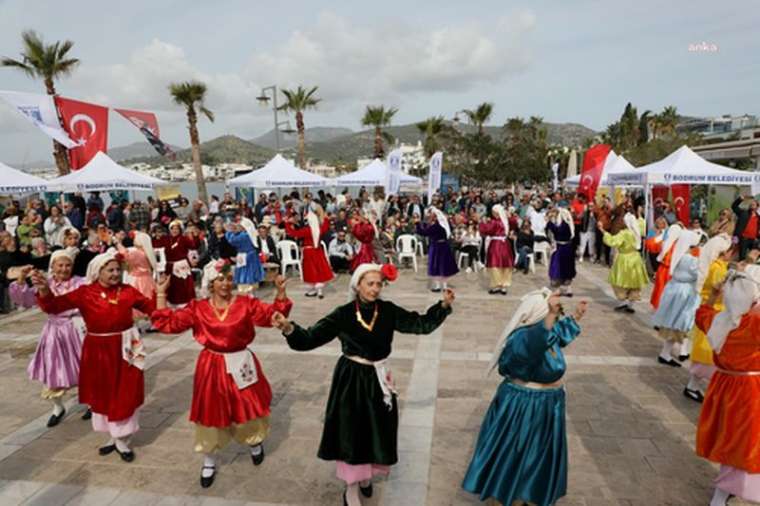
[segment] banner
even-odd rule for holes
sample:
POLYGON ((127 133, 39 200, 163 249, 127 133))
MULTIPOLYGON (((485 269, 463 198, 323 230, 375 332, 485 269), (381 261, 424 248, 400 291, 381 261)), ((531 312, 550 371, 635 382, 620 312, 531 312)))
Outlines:
POLYGON ((107 153, 108 115, 108 108, 98 105, 60 97, 55 97, 55 102, 63 122, 64 129, 68 132, 69 136, 77 142, 77 146, 69 150, 69 162, 72 170, 78 170, 88 163, 99 151, 107 153))
POLYGON ((688 227, 690 223, 690 185, 686 184, 681 184, 677 185, 673 185, 670 187, 674 210, 678 219, 684 226, 688 227))
POLYGON ((47 95, 8 91, 0 91, 0 98, 12 106, 28 120, 47 135, 66 147, 71 148, 75 147, 76 143, 70 139, 68 135, 61 126, 52 96, 47 95))
POLYGON ((402 154, 400 149, 396 149, 389 153, 388 158, 388 177, 385 190, 386 197, 398 194, 400 187, 401 166, 402 154))
POLYGON ((551 167, 551 170, 553 174, 553 191, 557 192, 559 186, 558 179, 559 164, 556 162, 554 162, 551 167))
POLYGON ((602 173, 607 156, 611 150, 611 146, 606 144, 600 144, 592 146, 586 153, 584 157, 579 188, 577 193, 586 195, 588 201, 592 201, 600 182, 602 173))
POLYGON ((167 144, 160 140, 160 133, 157 119, 154 113, 123 109, 113 109, 139 129, 153 147, 160 155, 165 156, 171 160, 176 160, 176 155, 167 144))
POLYGON ((442 170, 442 152, 437 152, 431 157, 430 162, 428 178, 428 202, 432 202, 432 197, 435 192, 439 190, 441 186, 442 170))

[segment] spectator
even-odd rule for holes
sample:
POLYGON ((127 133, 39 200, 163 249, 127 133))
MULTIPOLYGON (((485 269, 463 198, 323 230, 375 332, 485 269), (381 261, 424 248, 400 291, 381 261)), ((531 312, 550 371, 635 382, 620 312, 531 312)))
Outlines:
POLYGON ((736 199, 731 206, 733 211, 738 218, 734 233, 739 240, 740 252, 739 260, 744 260, 748 251, 755 247, 755 243, 758 236, 758 203, 752 196, 746 195, 736 199), (741 205, 746 203, 746 207, 741 205))
POLYGON ((733 237, 736 225, 734 219, 735 217, 733 213, 730 209, 722 209, 719 213, 718 217, 709 228, 709 233, 710 237, 723 233, 733 237))
POLYGON ((50 215, 45 219, 43 227, 45 236, 45 240, 49 246, 61 246, 62 242, 62 233, 65 228, 73 226, 70 220, 63 215, 59 207, 53 204, 50 209, 50 215))
POLYGON ((91 209, 95 206, 101 213, 104 209, 104 201, 100 196, 100 192, 91 192, 90 196, 87 201, 86 205, 87 209, 91 209))
POLYGON ((528 255, 533 252, 534 240, 534 236, 530 222, 523 222, 519 229, 516 240, 517 262, 516 260, 515 268, 522 271, 527 275, 529 271, 529 266, 528 255))
POLYGON ((143 203, 136 199, 133 203, 129 216, 130 229, 144 232, 148 231, 150 223, 150 215, 149 211, 143 203))
POLYGON ((270 228, 269 221, 265 218, 263 222, 258 226, 257 231, 258 235, 254 244, 254 245, 260 253, 263 263, 278 264, 278 266, 281 262, 275 241, 269 234, 270 228))
POLYGON ((335 238, 330 243, 328 249, 330 264, 334 272, 347 272, 354 257, 354 251, 351 245, 346 242, 346 232, 342 230, 338 230, 335 238))

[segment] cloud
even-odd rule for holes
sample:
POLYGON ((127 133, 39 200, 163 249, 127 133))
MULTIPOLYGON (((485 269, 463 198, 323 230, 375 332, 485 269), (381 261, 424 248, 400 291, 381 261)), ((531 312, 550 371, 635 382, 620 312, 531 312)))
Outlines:
POLYGON ((256 81, 268 80, 290 86, 298 84, 318 85, 326 106, 331 102, 359 100, 398 100, 408 94, 467 91, 484 82, 493 83, 523 71, 530 66, 531 58, 526 39, 535 24, 535 16, 529 11, 518 11, 489 25, 485 23, 461 24, 457 26, 437 26, 413 25, 397 20, 376 23, 371 26, 358 26, 347 19, 331 13, 323 13, 317 19, 312 29, 295 31, 285 43, 271 51, 254 54, 245 73, 256 81))

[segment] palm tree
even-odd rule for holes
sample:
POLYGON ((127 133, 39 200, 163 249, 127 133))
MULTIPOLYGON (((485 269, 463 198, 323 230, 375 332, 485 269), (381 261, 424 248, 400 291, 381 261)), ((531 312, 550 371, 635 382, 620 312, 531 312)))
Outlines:
POLYGON ((309 90, 307 90, 300 85, 294 90, 283 89, 282 92, 286 98, 286 102, 277 109, 287 111, 292 111, 295 115, 298 138, 298 163, 300 168, 305 169, 305 126, 303 118, 303 110, 312 109, 322 100, 314 96, 318 88, 316 85, 309 90))
MULTIPOLYGON (((46 45, 41 36, 34 31, 30 30, 22 32, 23 49, 20 60, 5 57, 0 60, 0 66, 16 68, 26 73, 29 77, 42 79, 45 85, 47 94, 52 96, 56 95, 55 80, 70 75, 79 63, 78 59, 68 57, 67 53, 73 48, 73 42, 68 40, 55 42, 54 44, 46 45)), ((70 170, 65 146, 53 140, 54 155, 59 175, 67 174, 70 170)))
POLYGON ((677 108, 674 106, 666 106, 658 116, 659 125, 661 132, 667 135, 671 135, 675 133, 678 120, 677 108))
POLYGON ((201 163, 199 134, 197 128, 198 112, 204 114, 210 121, 214 121, 214 113, 205 107, 204 102, 207 88, 204 83, 196 81, 185 81, 187 82, 173 83, 169 84, 169 91, 175 103, 186 108, 191 145, 192 161, 196 177, 199 199, 207 203, 208 199, 207 191, 201 163))
POLYGON ((422 122, 417 123, 416 127, 420 133, 424 135, 424 150, 426 157, 430 158, 434 153, 440 149, 440 141, 438 137, 443 131, 445 124, 443 116, 433 116, 422 122))
POLYGON ((375 128, 374 147, 373 158, 383 158, 385 153, 383 141, 385 139, 389 141, 393 138, 390 135, 383 131, 383 127, 390 126, 393 116, 398 112, 398 108, 386 108, 382 106, 367 106, 362 121, 362 126, 371 126, 375 128))
POLYGON ((481 136, 484 134, 484 126, 491 118, 493 111, 493 103, 485 102, 476 107, 474 110, 463 110, 471 124, 477 127, 478 135, 481 136))

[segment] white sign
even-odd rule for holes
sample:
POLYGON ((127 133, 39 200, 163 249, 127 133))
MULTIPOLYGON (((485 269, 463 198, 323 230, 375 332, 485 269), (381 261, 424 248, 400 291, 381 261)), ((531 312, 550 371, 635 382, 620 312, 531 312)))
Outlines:
POLYGON ((430 165, 428 177, 428 203, 431 204, 433 195, 440 187, 442 174, 442 152, 437 152, 430 158, 430 165))
POLYGON ((76 147, 78 144, 71 140, 68 135, 60 125, 59 119, 55 107, 53 97, 48 95, 35 94, 9 91, 0 91, 0 98, 17 109, 18 112, 47 135, 60 143, 70 149, 76 147))
POLYGON ((401 164, 402 154, 400 149, 396 149, 388 155, 388 165, 389 169, 388 174, 388 180, 386 186, 386 196, 398 194, 400 188, 401 178, 401 164))
POLYGON ((556 162, 552 164, 551 168, 553 175, 553 191, 557 192, 558 186, 558 176, 559 164, 556 162))

